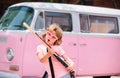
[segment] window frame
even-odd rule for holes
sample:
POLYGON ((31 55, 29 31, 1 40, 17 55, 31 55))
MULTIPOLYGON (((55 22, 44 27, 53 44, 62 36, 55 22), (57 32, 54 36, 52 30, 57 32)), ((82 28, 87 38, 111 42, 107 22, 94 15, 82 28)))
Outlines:
MULTIPOLYGON (((67 22, 70 22, 68 24, 70 25, 68 25, 70 29, 70 31, 64 31, 64 28, 63 31, 66 32, 72 32, 73 30, 73 22, 72 13, 70 12, 57 11, 48 10, 44 10, 43 12, 44 24, 44 29, 46 29, 46 25, 45 27, 46 24, 45 13, 49 12, 50 13, 57 13, 65 15, 63 14, 69 14, 69 16, 71 19, 72 20, 68 19, 69 20, 71 20, 67 22)), ((61 26, 61 25, 60 24, 60 26, 61 26)))
MULTIPOLYGON (((80 31, 82 33, 91 33, 104 34, 119 34, 120 33, 119 30, 119 25, 118 18, 113 16, 114 17, 110 16, 106 16, 102 15, 103 16, 98 15, 94 15, 84 14, 79 14, 80 27, 80 31), (105 20, 105 18, 108 19, 113 20, 117 20, 112 22, 115 22, 113 23, 116 31, 114 32, 110 32, 112 33, 108 32, 105 33, 104 31, 103 33, 99 32, 90 32, 90 28, 91 22, 90 17, 92 16, 93 17, 97 17, 97 18, 102 19, 102 16, 105 20), (81 20, 81 16, 87 16, 88 28, 87 26, 88 30, 86 31, 87 30, 82 30, 81 28, 82 28, 81 24, 82 26, 81 20), (110 19, 110 18, 114 18, 115 19, 110 19), (99 18, 99 17, 100 17, 101 18, 99 18)), ((83 20, 82 19, 82 21, 83 21, 83 20)))

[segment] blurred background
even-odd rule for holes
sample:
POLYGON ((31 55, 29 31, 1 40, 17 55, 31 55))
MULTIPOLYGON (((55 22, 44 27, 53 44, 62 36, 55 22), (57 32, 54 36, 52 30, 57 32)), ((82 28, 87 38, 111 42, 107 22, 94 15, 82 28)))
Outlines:
POLYGON ((120 9, 120 0, 1 0, 0 3, 0 19, 1 17, 5 11, 8 7, 9 6, 16 3, 25 2, 47 2, 60 3, 74 4, 79 5, 84 5, 97 6, 104 7, 113 8, 120 9))

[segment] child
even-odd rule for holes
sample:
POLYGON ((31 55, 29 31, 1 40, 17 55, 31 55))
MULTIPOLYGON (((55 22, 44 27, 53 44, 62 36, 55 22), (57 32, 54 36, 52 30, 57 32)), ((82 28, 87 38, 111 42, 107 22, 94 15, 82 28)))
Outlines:
POLYGON ((60 45, 62 42, 62 36, 63 36, 62 32, 63 32, 61 28, 60 29, 59 25, 55 24, 53 24, 49 26, 46 30, 42 36, 43 40, 50 46, 53 48, 51 49, 52 48, 47 48, 45 44, 42 44, 37 47, 37 55, 41 63, 42 62, 44 64, 45 68, 48 73, 48 78, 52 78, 51 72, 49 64, 49 57, 51 57, 53 66, 54 74, 55 74, 55 78, 71 78, 69 72, 74 70, 74 62, 70 59, 68 57, 65 53, 61 46, 60 45), (64 59, 68 65, 67 69, 55 58, 54 54, 56 54, 56 53, 60 56, 64 58, 64 59))

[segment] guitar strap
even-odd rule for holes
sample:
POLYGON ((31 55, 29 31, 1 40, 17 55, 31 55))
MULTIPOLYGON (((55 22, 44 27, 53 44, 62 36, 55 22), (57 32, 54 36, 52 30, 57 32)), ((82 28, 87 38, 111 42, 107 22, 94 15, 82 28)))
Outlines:
MULTIPOLYGON (((52 78, 55 78, 54 71, 54 70, 51 57, 49 57, 49 64, 51 72, 51 74, 52 78)), ((47 47, 47 51, 48 53, 48 49, 47 47)))

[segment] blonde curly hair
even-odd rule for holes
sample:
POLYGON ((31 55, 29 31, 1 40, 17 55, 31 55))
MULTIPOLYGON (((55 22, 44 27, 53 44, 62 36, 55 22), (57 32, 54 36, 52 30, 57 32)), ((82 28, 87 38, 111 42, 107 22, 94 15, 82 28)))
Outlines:
POLYGON ((49 31, 54 31, 56 36, 57 36, 58 39, 55 41, 54 45, 60 45, 62 43, 62 39, 63 33, 62 34, 63 31, 58 24, 54 23, 55 24, 51 24, 42 35, 43 39, 44 40, 45 40, 46 32, 49 31))

